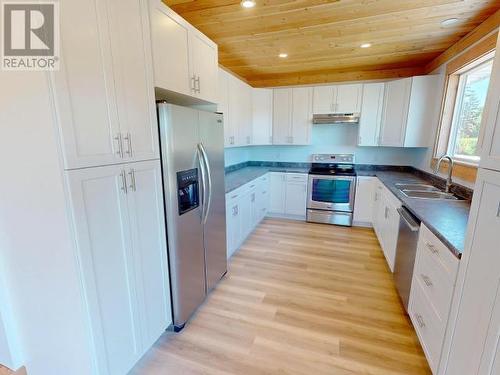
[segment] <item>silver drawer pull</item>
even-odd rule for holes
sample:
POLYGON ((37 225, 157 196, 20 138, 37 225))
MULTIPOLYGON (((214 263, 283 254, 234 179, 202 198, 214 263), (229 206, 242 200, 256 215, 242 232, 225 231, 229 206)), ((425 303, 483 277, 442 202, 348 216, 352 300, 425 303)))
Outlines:
POLYGON ((439 250, 433 245, 428 242, 426 242, 426 245, 431 252, 435 254, 438 254, 439 252, 439 250))
POLYGON ((231 196, 231 199, 234 199, 238 197, 238 195, 235 195, 231 196))
POLYGON ((421 277, 425 284, 429 287, 433 285, 431 278, 423 274, 421 274, 421 277))
POLYGON ((426 326, 423 318, 420 314, 415 314, 416 319, 418 324, 420 328, 424 328, 426 326))

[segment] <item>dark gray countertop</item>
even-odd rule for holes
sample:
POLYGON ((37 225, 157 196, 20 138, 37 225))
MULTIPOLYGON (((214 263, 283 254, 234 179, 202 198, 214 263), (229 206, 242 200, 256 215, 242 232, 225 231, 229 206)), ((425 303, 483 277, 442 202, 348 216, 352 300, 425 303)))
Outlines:
MULTIPOLYGON (((406 208, 426 225, 452 252, 456 256, 460 258, 464 248, 464 243, 470 208, 470 200, 455 201, 409 198, 402 194, 394 184, 399 183, 433 183, 412 173, 392 171, 361 170, 357 172, 358 176, 371 176, 378 177, 384 184, 402 203, 406 208)), ((225 179, 226 193, 231 191, 269 172, 304 173, 308 173, 308 168, 253 166, 249 166, 226 174, 225 179)))
POLYGON ((452 201, 446 200, 435 200, 412 198, 407 197, 394 185, 397 183, 428 183, 430 182, 411 173, 385 171, 381 172, 373 171, 358 172, 358 176, 377 176, 381 181, 403 204, 408 210, 424 223, 426 227, 440 239, 452 252, 456 256, 460 258, 463 251, 467 225, 471 202, 467 200, 452 201))
POLYGON ((308 173, 309 168, 277 167, 269 167, 251 166, 243 168, 225 174, 225 181, 226 193, 236 189, 241 186, 269 172, 275 172, 298 173, 308 173))

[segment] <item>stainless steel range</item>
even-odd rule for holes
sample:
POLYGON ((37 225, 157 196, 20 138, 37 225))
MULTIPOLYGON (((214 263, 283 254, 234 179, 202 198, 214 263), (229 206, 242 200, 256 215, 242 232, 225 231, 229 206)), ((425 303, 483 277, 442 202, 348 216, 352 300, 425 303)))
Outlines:
POLYGON ((308 185, 307 216, 307 222, 313 222, 331 224, 346 226, 351 226, 353 216, 356 182, 356 174, 354 166, 354 154, 314 154, 312 157, 312 166, 309 172, 308 185))

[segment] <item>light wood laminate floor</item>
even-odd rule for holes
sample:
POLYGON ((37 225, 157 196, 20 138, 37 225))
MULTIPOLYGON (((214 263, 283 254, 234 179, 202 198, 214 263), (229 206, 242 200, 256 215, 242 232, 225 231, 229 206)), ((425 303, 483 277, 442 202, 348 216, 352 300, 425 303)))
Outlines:
POLYGON ((236 374, 240 375, 267 374, 347 375, 359 374, 380 375, 410 375, 431 374, 415 333, 400 303, 388 268, 372 229, 342 227, 274 219, 265 219, 230 261, 228 273, 180 334, 166 333, 131 372, 135 375, 158 374, 236 374))

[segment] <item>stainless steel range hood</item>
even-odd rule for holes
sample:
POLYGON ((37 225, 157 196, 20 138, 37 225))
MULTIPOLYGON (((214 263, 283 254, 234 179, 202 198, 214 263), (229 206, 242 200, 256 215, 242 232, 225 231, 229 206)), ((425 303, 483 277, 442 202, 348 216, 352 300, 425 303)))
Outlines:
POLYGON ((313 124, 343 124, 341 123, 350 124, 359 124, 360 113, 330 113, 328 114, 313 114, 313 124))

